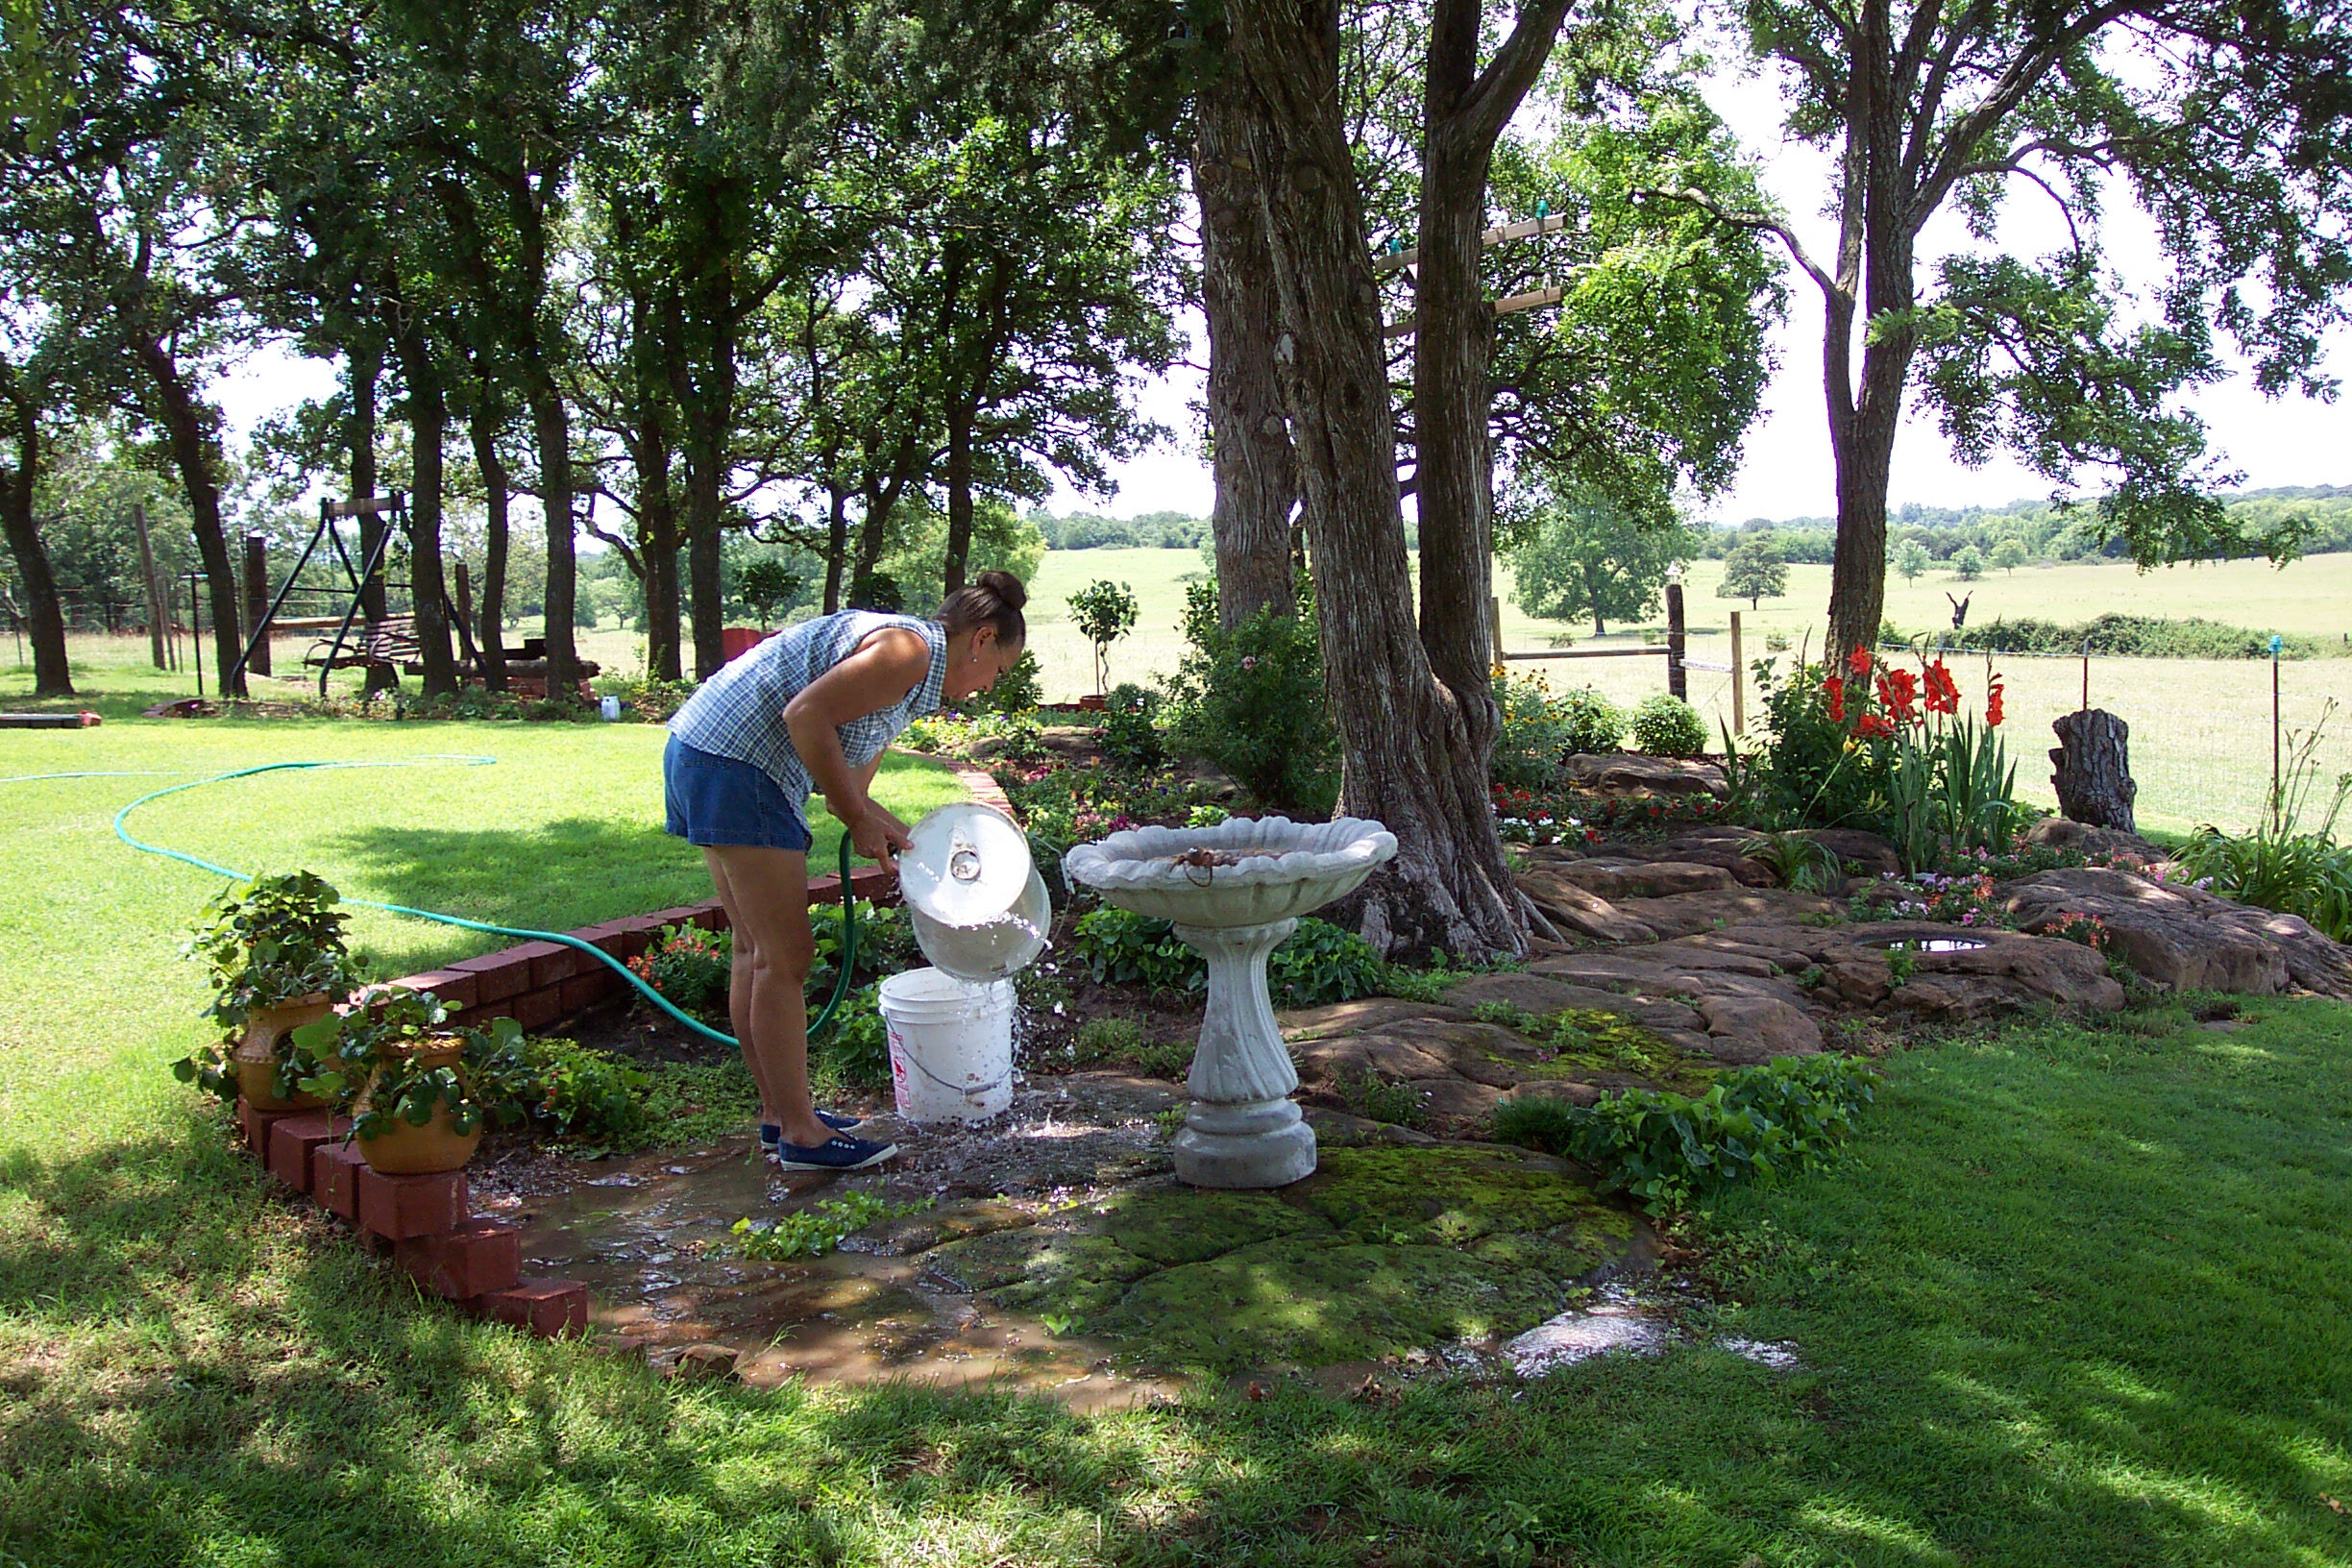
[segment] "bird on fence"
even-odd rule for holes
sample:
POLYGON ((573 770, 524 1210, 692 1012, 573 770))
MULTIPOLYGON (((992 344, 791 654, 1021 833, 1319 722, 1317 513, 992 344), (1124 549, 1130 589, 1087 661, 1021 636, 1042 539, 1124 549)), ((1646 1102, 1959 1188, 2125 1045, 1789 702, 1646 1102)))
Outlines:
POLYGON ((1970 604, 1972 600, 1972 594, 1955 600, 1948 591, 1946 598, 1953 606, 1951 625, 1954 631, 1958 631, 1964 627, 1970 604))

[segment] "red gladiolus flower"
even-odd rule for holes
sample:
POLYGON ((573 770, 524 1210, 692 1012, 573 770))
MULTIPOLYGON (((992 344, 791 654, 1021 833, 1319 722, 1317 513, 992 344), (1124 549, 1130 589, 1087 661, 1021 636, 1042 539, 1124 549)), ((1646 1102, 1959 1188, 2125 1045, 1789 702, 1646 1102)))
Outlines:
POLYGON ((1828 718, 1834 723, 1843 723, 1845 719, 1845 681, 1837 675, 1829 675, 1825 681, 1824 687, 1827 701, 1828 718))
POLYGON ((1849 670, 1857 678, 1867 677, 1874 665, 1874 657, 1867 649, 1857 647, 1850 655, 1847 662, 1849 670))
POLYGON ((1917 681, 1908 670, 1893 669, 1878 677, 1877 692, 1881 703, 1897 723, 1910 723, 1915 717, 1915 702, 1917 695, 1917 681))
POLYGON ((1926 665, 1924 674, 1924 705, 1930 713, 1956 713, 1959 701, 1959 692, 1945 663, 1939 660, 1926 665))
POLYGON ((1854 732, 1860 737, 1866 739, 1882 739, 1892 737, 1896 732, 1895 726, 1877 714, 1864 714, 1857 722, 1854 732))
POLYGON ((1997 727, 2004 720, 2004 690, 2002 678, 1996 674, 1989 683, 1986 718, 1988 727, 1997 727))

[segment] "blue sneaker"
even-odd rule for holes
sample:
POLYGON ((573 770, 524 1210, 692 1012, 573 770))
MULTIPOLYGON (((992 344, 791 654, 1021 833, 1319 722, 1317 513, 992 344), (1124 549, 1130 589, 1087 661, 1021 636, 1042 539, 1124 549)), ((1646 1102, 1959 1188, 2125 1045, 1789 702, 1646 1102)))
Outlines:
MULTIPOLYGON (((846 1132, 862 1124, 862 1118, 818 1109, 815 1113, 818 1118, 835 1132, 846 1132)), ((778 1124, 760 1123, 758 1133, 759 1142, 764 1152, 772 1155, 781 1139, 781 1129, 778 1124)))
POLYGON ((879 1164, 897 1154, 897 1145, 840 1135, 814 1148, 779 1142, 775 1151, 775 1163, 784 1170, 834 1171, 841 1172, 860 1170, 879 1164))

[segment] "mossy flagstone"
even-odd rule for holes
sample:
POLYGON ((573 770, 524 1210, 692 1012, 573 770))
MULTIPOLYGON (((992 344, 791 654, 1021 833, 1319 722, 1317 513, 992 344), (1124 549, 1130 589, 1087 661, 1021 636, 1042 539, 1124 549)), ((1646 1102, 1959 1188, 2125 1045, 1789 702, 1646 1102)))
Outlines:
POLYGON ((1128 1252, 1164 1268, 1201 1262, 1248 1245, 1303 1231, 1329 1229, 1323 1220, 1284 1202, 1271 1192, 1183 1188, 1164 1192, 1134 1194, 1114 1209, 1105 1225, 1111 1238, 1128 1252))
POLYGON ((1353 1244, 1319 1230, 1258 1243, 1208 1261, 1164 1270, 1139 1282, 1090 1330, 1127 1341, 1143 1363, 1218 1372, 1286 1363, 1317 1366, 1400 1354, 1435 1343, 1517 1333, 1561 1310, 1572 1286, 1541 1269, 1497 1266, 1453 1247, 1353 1244))
POLYGON ((1544 1231, 1604 1212, 1591 1189, 1561 1171, 1555 1163, 1534 1161, 1512 1151, 1473 1147, 1380 1146, 1326 1150, 1316 1174, 1284 1191, 1284 1201, 1314 1213, 1356 1241, 1397 1244, 1436 1243, 1459 1245, 1492 1233, 1544 1231))
POLYGON ((1627 1211, 1603 1204, 1556 1162, 1503 1148, 1457 1145, 1325 1149, 1317 1174, 1278 1193, 1150 1188, 1103 1194, 1030 1228, 947 1242, 925 1256, 936 1271, 1011 1310, 1076 1313, 1090 1333, 1120 1340, 1140 1363, 1223 1371, 1286 1363, 1319 1365, 1387 1356, 1452 1340, 1516 1333, 1556 1312, 1572 1299, 1581 1279, 1629 1249, 1638 1223, 1627 1211))
POLYGON ((1115 1301, 1127 1284, 1150 1272, 1154 1265, 1091 1229, 1092 1215, 1066 1230, 1041 1226, 998 1232, 944 1244, 924 1255, 927 1264, 968 1290, 986 1291, 1007 1309, 1048 1308, 1089 1314, 1115 1301))

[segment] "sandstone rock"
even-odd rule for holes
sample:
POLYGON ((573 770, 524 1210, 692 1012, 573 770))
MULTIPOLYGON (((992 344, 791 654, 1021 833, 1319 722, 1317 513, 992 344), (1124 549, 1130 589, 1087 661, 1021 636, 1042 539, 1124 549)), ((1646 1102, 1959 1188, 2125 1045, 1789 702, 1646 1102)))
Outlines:
POLYGON ((1439 1076, 1450 1071, 1449 1056, 1403 1036, 1381 1033, 1364 1033, 1317 1040, 1292 1045, 1292 1055, 1301 1079, 1310 1083, 1335 1086, 1361 1081, 1368 1073, 1388 1081, 1439 1076))
POLYGON ((1710 1044, 1707 1052, 1719 1062, 1736 1066, 1754 1065, 1776 1057, 1819 1054, 1823 1041, 1819 1027, 1799 1007, 1773 998, 1709 996, 1700 1000, 1700 1011, 1705 1018, 1710 1044))
POLYGON ((687 1345, 668 1367, 667 1375, 678 1382, 724 1381, 734 1378, 741 1352, 727 1346, 705 1342, 687 1345))
POLYGON ((1650 898, 1739 887, 1741 880, 1724 867, 1699 863, 1595 857, 1556 863, 1552 875, 1605 899, 1650 898))
POLYGON ((1620 913, 1636 920, 1665 938, 1690 936, 1721 926, 1762 923, 1793 924, 1806 916, 1838 915, 1842 907, 1828 898, 1795 892, 1760 889, 1737 889, 1678 894, 1669 897, 1627 900, 1617 906, 1620 913))
POLYGON ((1873 877, 1887 874, 1900 874, 1901 863, 1893 845, 1881 836, 1862 830, 1830 828, 1801 830, 1800 836, 1821 843, 1843 860, 1859 867, 1862 876, 1873 877))
POLYGON ((1278 1022, 1286 1040, 1294 1041, 1331 1037, 1419 1020, 1466 1021, 1470 1003, 1454 1006, 1421 1003, 1387 997, 1365 997, 1314 1008, 1284 1011, 1278 1015, 1278 1022))
POLYGON ((1449 1076, 1409 1081, 1403 1086, 1419 1095, 1433 1127, 1458 1129, 1474 1124, 1482 1125, 1490 1117, 1494 1105, 1503 1096, 1499 1088, 1449 1076))
POLYGON ((1622 914, 1608 900, 1589 892, 1562 874, 1559 863, 1540 863, 1519 872, 1515 878, 1520 890, 1530 897, 1543 914, 1565 931, 1595 941, 1622 943, 1638 943, 1655 940, 1656 933, 1641 922, 1622 914))
POLYGON ((2050 848, 2077 850, 2089 858, 2120 857, 2142 866, 2152 865, 2167 859, 2165 851, 2135 833, 2087 824, 2063 818, 2050 818, 2037 821, 2023 834, 2027 843, 2050 848))
POLYGON ((1426 1132, 1360 1117, 1324 1106, 1307 1105, 1302 1107, 1303 1117, 1314 1130, 1320 1142, 1327 1146, 1344 1146, 1362 1143, 1433 1144, 1437 1139, 1426 1132))
POLYGON ((2140 973, 2166 986, 2271 995, 2294 987, 2341 999, 2352 999, 2352 949, 2330 940, 2298 918, 2244 906, 2184 884, 2160 882, 2129 871, 2085 868, 2046 871, 2006 886, 2007 907, 2028 932, 2046 929, 2069 913, 2095 915, 2107 925, 2115 949, 2140 973))
POLYGON ((1508 1096, 1513 1099, 1555 1098, 1580 1106, 1589 1106, 1597 1103, 1604 1090, 1595 1084, 1561 1080, 1525 1081, 1508 1096))
POLYGON ((1554 965, 1573 966, 1587 958, 1603 961, 1594 970, 1614 979, 1625 974, 1647 978, 1654 970, 1639 964, 1608 964, 1617 954, 1590 954, 1541 960, 1529 972, 1501 972, 1471 977, 1455 987, 1450 994, 1456 1005, 1469 1009, 1487 1004, 1506 1005, 1539 1015, 1570 1009, 1608 1011, 1630 1016, 1636 1004, 1625 995, 1592 986, 1571 983, 1578 976, 1555 976, 1554 965))
POLYGON ((1729 790, 1722 769, 1714 764, 1629 753, 1586 753, 1568 756, 1564 765, 1574 781, 1585 788, 1612 794, 1711 795, 1719 798, 1728 797, 1729 790))

